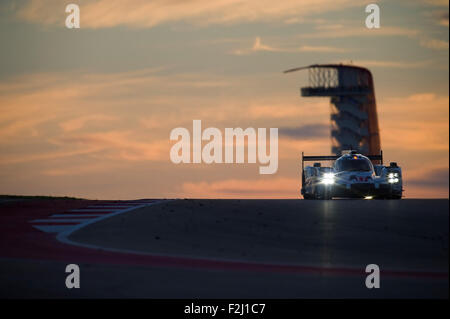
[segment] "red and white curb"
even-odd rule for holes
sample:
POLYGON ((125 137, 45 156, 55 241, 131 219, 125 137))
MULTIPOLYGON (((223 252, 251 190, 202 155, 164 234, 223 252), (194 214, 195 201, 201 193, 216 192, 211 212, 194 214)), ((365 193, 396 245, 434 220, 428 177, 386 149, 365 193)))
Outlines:
POLYGON ((44 219, 35 219, 30 221, 33 227, 47 233, 58 233, 56 234, 72 232, 88 225, 113 216, 146 206, 158 202, 155 200, 141 200, 137 201, 127 201, 103 202, 80 209, 73 209, 66 212, 51 215, 44 219))

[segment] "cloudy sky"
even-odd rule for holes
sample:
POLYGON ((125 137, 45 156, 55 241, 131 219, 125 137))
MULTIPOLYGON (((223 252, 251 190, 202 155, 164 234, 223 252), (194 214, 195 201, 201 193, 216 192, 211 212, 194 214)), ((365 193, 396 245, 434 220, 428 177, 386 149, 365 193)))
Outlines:
POLYGON ((382 146, 387 161, 397 161, 404 170, 406 197, 449 197, 449 15, 448 0, 378 1, 381 12, 381 29, 365 29, 365 6, 373 2, 337 0, 151 0, 92 0, 78 1, 42 0, 18 1, 2 0, 0 9, 0 194, 65 195, 99 199, 167 197, 190 197, 297 198, 300 190, 300 153, 325 154, 330 153, 329 102, 328 98, 300 98, 299 87, 307 84, 307 73, 282 74, 283 70, 304 65, 335 62, 351 63, 369 68, 374 76, 382 146), (279 128, 279 169, 275 175, 258 175, 259 164, 173 164, 169 158, 171 129, 186 126, 191 132, 193 119, 201 119, 204 127, 279 128), (79 4, 81 11, 81 29, 65 28, 65 6, 71 2, 79 4))

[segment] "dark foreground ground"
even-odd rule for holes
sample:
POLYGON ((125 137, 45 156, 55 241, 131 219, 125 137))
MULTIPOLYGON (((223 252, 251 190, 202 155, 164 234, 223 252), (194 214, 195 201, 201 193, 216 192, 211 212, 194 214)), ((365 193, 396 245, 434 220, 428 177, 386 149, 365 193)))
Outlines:
POLYGON ((54 241, 60 250, 53 253, 51 245, 46 241, 46 254, 29 257, 18 254, 0 254, 0 297, 18 297, 37 298, 60 297, 115 298, 128 297, 159 298, 448 298, 448 200, 388 200, 382 201, 362 200, 309 201, 297 200, 178 200, 164 202, 108 218, 80 229, 69 236, 68 240, 91 248, 71 246, 54 241), (69 290, 65 286, 65 265, 76 262, 81 268, 81 288, 69 290), (380 289, 367 289, 365 267, 369 264, 377 264, 381 271, 380 289))

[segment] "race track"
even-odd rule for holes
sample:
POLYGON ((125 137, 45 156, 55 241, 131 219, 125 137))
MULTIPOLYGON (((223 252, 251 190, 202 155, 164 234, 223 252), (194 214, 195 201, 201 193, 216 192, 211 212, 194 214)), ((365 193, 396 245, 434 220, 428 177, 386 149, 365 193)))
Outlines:
POLYGON ((154 298, 448 298, 448 200, 412 200, 344 200, 322 201, 284 200, 181 200, 101 201, 49 200, 1 203, 0 294, 2 298, 46 298, 50 297, 87 298, 118 298, 129 297, 154 298), (69 289, 65 287, 65 266, 69 263, 79 264, 81 272, 81 289, 69 289), (378 264, 381 272, 381 288, 368 290, 365 285, 365 267, 369 264, 378 264))

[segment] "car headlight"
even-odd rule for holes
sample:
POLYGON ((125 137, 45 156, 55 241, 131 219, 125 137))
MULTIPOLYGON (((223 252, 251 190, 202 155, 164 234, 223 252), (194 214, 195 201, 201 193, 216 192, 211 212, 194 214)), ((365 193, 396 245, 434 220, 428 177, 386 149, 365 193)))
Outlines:
POLYGON ((397 183, 399 182, 398 173, 390 173, 388 176, 388 183, 395 184, 393 183, 397 183))
POLYGON ((322 183, 327 185, 334 184, 335 180, 335 174, 333 173, 324 173, 321 181, 322 183))

